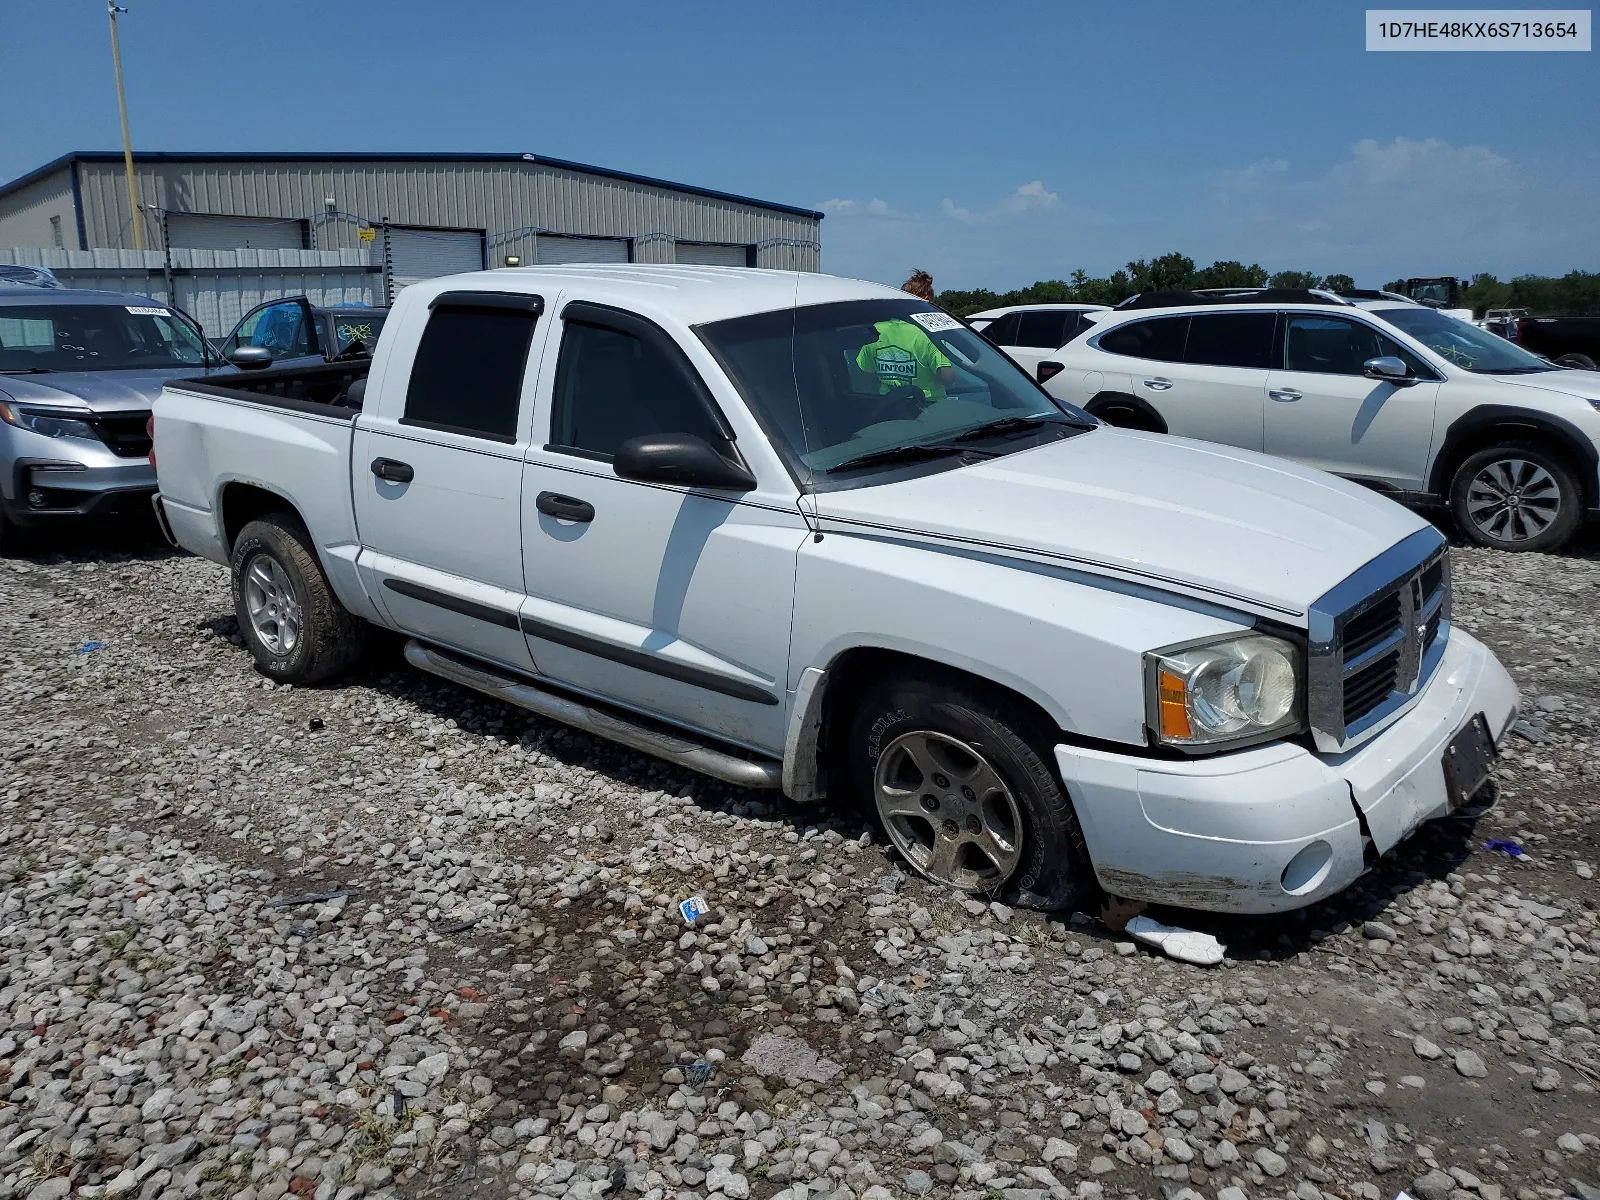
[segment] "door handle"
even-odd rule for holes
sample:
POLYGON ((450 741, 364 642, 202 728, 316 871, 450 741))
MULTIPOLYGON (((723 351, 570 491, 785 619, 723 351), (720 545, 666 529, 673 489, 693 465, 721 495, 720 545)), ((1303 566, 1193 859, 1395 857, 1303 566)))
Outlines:
POLYGON ((414 470, 411 465, 397 460, 380 457, 374 459, 371 464, 371 472, 377 477, 391 482, 408 483, 414 479, 414 470))
POLYGON ((1143 380, 1144 386, 1153 390, 1162 391, 1168 390, 1173 386, 1170 380, 1158 377, 1157 378, 1147 379, 1143 380))
POLYGON ((592 504, 575 498, 546 491, 538 494, 536 498, 536 507, 539 512, 563 520, 584 523, 592 522, 596 514, 592 504))
POLYGON ((1297 401, 1302 398, 1302 393, 1298 390, 1290 388, 1269 391, 1269 397, 1275 401, 1284 402, 1290 402, 1297 401))

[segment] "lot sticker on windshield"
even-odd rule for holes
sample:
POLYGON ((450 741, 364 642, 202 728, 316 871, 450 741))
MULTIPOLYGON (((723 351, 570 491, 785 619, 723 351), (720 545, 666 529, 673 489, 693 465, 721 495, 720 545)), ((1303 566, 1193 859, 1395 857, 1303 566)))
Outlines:
POLYGON ((928 332, 941 332, 961 328, 961 323, 946 314, 939 312, 912 312, 909 317, 928 332))
POLYGON ((163 307, 139 306, 125 306, 127 312, 134 315, 168 316, 168 310, 163 307))

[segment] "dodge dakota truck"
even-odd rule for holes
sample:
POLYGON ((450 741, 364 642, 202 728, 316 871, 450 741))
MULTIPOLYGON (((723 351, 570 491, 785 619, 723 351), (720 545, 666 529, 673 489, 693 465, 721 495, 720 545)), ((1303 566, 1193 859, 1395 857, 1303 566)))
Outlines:
POLYGON ((1489 650, 1453 623, 1447 543, 1421 518, 1354 483, 1247 451, 1109 427, 1047 394, 995 347, 935 307, 884 286, 818 275, 698 266, 515 268, 416 283, 402 292, 368 361, 172 382, 154 409, 160 514, 176 544, 230 567, 240 634, 267 677, 306 685, 351 665, 370 625, 405 634, 408 662, 447 680, 735 784, 864 808, 914 869, 955 889, 1055 908, 1094 892, 1211 910, 1259 913, 1297 908, 1343 888, 1423 822, 1486 808, 1496 747, 1517 714, 1517 689, 1489 650))

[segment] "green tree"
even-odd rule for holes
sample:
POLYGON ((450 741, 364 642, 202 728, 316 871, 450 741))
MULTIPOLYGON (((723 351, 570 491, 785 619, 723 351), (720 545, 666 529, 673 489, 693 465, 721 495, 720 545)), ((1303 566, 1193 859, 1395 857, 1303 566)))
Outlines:
POLYGON ((1353 290, 1356 286, 1353 277, 1345 274, 1333 274, 1323 277, 1318 286, 1337 293, 1353 290))
POLYGON ((1267 282, 1271 288, 1292 289, 1310 289, 1318 286, 1320 281, 1318 276, 1314 273, 1298 271, 1283 271, 1272 274, 1267 282))
POLYGON ((1151 261, 1139 260, 1128 263, 1126 269, 1135 286, 1136 292, 1183 290, 1192 288, 1195 275, 1195 263, 1188 256, 1173 252, 1158 257, 1151 261))
POLYGON ((1236 260, 1214 261, 1211 266, 1195 271, 1191 285, 1195 288, 1226 288, 1261 287, 1267 282, 1268 272, 1256 263, 1246 266, 1236 260))

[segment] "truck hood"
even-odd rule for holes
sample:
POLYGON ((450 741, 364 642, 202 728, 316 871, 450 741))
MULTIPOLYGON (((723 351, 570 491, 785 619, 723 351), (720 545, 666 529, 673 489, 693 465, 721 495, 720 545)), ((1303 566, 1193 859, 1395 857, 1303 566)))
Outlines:
POLYGON ((1056 560, 1064 567, 1119 577, 1219 603, 1303 618, 1311 602, 1398 541, 1427 526, 1420 517, 1371 491, 1324 473, 1247 451, 1171 437, 1103 427, 1084 435, 991 460, 893 483, 816 494, 815 502, 824 532, 832 522, 954 542, 971 547, 1056 560))
POLYGON ((198 369, 191 367, 154 371, 122 370, 90 372, 54 372, 46 374, 0 374, 0 392, 19 403, 83 409, 103 413, 150 410, 167 380, 200 374, 198 369))

